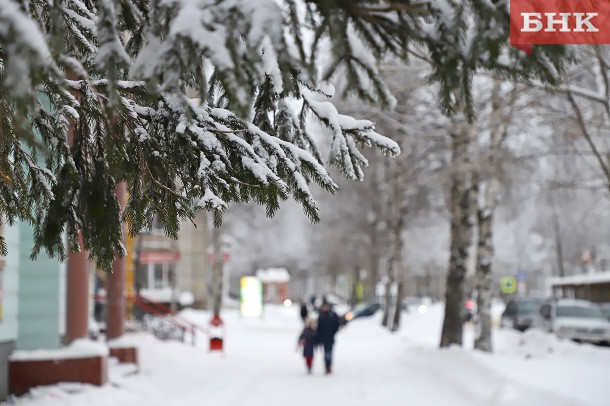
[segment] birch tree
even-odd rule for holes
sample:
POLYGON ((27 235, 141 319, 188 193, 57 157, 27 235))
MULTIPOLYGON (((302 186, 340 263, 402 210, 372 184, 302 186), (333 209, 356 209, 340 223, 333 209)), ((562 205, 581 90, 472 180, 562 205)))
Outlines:
POLYGON ((610 53, 607 48, 599 45, 595 45, 585 51, 582 64, 575 74, 568 76, 563 89, 573 115, 572 119, 584 142, 593 156, 592 160, 597 168, 598 180, 597 184, 601 184, 610 193, 610 134, 608 130, 610 126, 610 53))
POLYGON ((479 326, 478 332, 474 345, 476 349, 491 352, 492 348, 491 332, 492 328, 491 311, 492 287, 492 267, 494 255, 493 238, 493 219, 495 210, 497 206, 501 183, 500 175, 501 167, 500 161, 503 143, 507 136, 509 127, 511 123, 517 96, 517 90, 514 86, 508 94, 502 91, 502 82, 497 79, 493 81, 491 97, 491 110, 489 122, 489 133, 490 137, 488 149, 482 156, 479 165, 474 174, 474 182, 479 188, 480 197, 477 209, 477 222, 478 242, 475 267, 476 288, 478 293, 477 298, 477 314, 479 326), (485 176, 481 176, 483 171, 485 176))
POLYGON ((407 172, 406 168, 407 156, 402 159, 397 161, 393 172, 390 177, 391 193, 388 208, 389 225, 388 229, 389 245, 387 252, 386 272, 387 278, 385 293, 385 300, 384 311, 382 319, 382 325, 392 330, 398 329, 399 314, 402 309, 400 294, 404 271, 404 241, 403 236, 407 213, 409 206, 406 194, 409 186, 407 180, 407 172))
POLYGON ((462 345, 463 321, 463 310, 465 294, 464 287, 469 252, 472 242, 474 229, 473 212, 473 195, 477 192, 473 177, 473 164, 472 159, 474 146, 477 140, 477 129, 475 124, 468 121, 464 114, 459 114, 452 117, 450 134, 452 155, 451 164, 449 208, 451 223, 450 253, 445 295, 445 309, 440 346, 447 347, 453 344, 462 345))

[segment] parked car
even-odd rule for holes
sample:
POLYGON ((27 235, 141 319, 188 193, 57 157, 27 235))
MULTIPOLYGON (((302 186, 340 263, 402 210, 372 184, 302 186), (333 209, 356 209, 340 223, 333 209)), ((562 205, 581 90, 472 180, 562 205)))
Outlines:
POLYGON ((403 304, 402 309, 410 313, 415 312, 422 314, 426 313, 428 310, 428 306, 429 298, 427 301, 423 298, 415 297, 408 297, 403 300, 403 304))
POLYGON ((583 300, 561 299, 546 302, 540 307, 539 316, 536 320, 537 326, 543 330, 555 333, 558 337, 569 339, 580 342, 601 343, 605 343, 610 344, 610 322, 604 316, 600 309, 596 304, 583 300))
POLYGON ((538 311, 543 302, 542 299, 524 297, 510 300, 507 304, 505 309, 501 317, 501 326, 505 328, 512 328, 520 331, 524 331, 532 326, 534 318, 535 318, 538 311))
POLYGON ((604 315, 609 321, 610 319, 610 303, 600 303, 599 306, 600 309, 604 315))
POLYGON ((358 318, 365 317, 369 317, 373 315, 380 309, 380 305, 377 303, 362 303, 357 305, 351 310, 346 313, 342 318, 347 322, 358 318))

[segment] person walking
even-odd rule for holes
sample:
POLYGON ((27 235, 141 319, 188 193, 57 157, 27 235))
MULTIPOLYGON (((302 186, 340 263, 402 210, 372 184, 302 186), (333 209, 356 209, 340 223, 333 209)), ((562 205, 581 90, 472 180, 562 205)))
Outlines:
POLYGON ((313 309, 313 311, 317 311, 318 310, 316 305, 317 299, 316 295, 311 295, 309 301, 310 301, 311 309, 313 309))
POLYGON ((302 298, 300 301, 300 316, 304 324, 306 322, 308 315, 309 311, 308 310, 307 304, 302 298))
POLYGON ((325 302, 321 305, 318 318, 317 329, 317 341, 324 349, 324 357, 327 376, 332 370, 332 355, 335 337, 340 325, 338 316, 331 308, 330 303, 325 302))
POLYGON ((305 326, 298 339, 298 344, 297 349, 302 346, 303 352, 303 357, 305 358, 307 370, 308 374, 311 374, 314 353, 314 349, 316 342, 316 323, 314 319, 308 318, 305 322, 305 326))

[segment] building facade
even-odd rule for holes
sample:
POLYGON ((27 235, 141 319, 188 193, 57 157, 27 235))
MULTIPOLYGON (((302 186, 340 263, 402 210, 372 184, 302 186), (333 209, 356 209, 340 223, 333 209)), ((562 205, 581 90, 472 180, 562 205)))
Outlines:
POLYGON ((12 350, 55 349, 60 348, 65 328, 65 268, 60 261, 50 258, 42 252, 35 261, 30 259, 33 243, 33 230, 28 223, 19 223, 12 226, 3 226, 3 235, 7 242, 8 256, 0 260, 0 400, 5 399, 8 393, 8 361, 12 350))
POLYGON ((15 349, 18 332, 18 300, 19 280, 18 269, 20 256, 18 251, 19 239, 19 227, 16 225, 12 226, 8 226, 0 222, 0 235, 3 235, 7 243, 8 253, 7 257, 0 257, 0 401, 4 400, 8 393, 8 361, 10 353, 15 349))
POLYGON ((282 304, 288 297, 288 293, 290 278, 288 271, 284 268, 269 268, 265 269, 261 269, 256 272, 256 276, 261 282, 263 286, 263 302, 269 304, 282 304))
POLYGON ((181 259, 178 265, 178 285, 182 292, 191 292, 193 297, 193 308, 205 309, 207 305, 209 279, 208 270, 209 272, 208 239, 208 213, 204 211, 200 211, 195 218, 194 224, 189 221, 182 222, 179 237, 178 244, 181 259))

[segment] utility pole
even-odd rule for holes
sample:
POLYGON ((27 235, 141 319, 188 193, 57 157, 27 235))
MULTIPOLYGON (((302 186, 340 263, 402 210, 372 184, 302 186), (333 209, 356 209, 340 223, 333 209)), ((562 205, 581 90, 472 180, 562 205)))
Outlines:
POLYGON ((223 279, 223 267, 224 257, 222 239, 222 228, 218 227, 212 226, 212 242, 213 252, 212 275, 212 287, 213 297, 212 308, 214 316, 219 316, 222 303, 223 279))
POLYGON ((551 191, 550 197, 553 210, 552 214, 553 216, 553 224, 555 236, 555 242, 556 254, 558 269, 558 273, 560 277, 565 277, 565 271, 563 261, 563 252, 561 235, 559 219, 557 207, 554 194, 556 192, 551 191))

